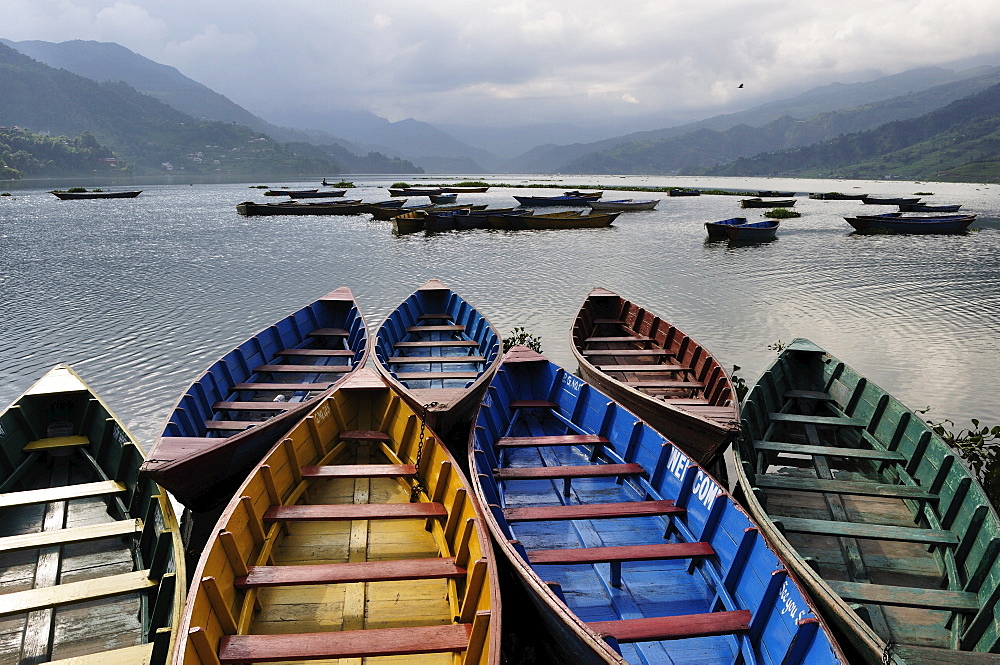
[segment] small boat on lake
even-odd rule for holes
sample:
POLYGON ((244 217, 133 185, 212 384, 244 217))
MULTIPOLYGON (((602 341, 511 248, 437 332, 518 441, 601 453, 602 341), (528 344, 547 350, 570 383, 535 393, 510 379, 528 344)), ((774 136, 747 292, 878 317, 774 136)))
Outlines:
POLYGON ((345 196, 347 190, 316 190, 312 191, 290 191, 286 194, 292 199, 323 198, 335 198, 345 196))
POLYGON ((584 207, 588 206, 591 201, 595 200, 594 196, 580 195, 540 196, 515 195, 514 197, 521 206, 528 207, 559 206, 575 206, 584 207))
POLYGON ((591 208, 596 211, 635 211, 654 210, 660 199, 652 200, 620 199, 622 200, 606 200, 600 201, 596 200, 588 203, 591 208))
POLYGON ((455 186, 443 186, 441 188, 444 193, 482 193, 487 192, 490 188, 490 186, 473 186, 475 185, 465 186, 457 185, 455 186))
POLYGON ((444 193, 443 189, 439 187, 426 187, 422 188, 418 187, 409 187, 405 188, 389 188, 389 195, 393 197, 424 196, 438 195, 444 193))
POLYGON ((306 195, 316 193, 319 189, 299 189, 295 190, 291 189, 282 188, 278 189, 269 189, 264 192, 263 196, 292 196, 293 194, 306 195))
POLYGON ((400 304, 379 327, 374 345, 375 367, 408 402, 439 433, 447 437, 453 428, 466 425, 501 360, 501 337, 485 316, 439 280, 430 279, 400 304))
POLYGON ((179 626, 186 585, 184 551, 177 520, 167 494, 149 479, 138 475, 144 450, 98 395, 66 364, 56 365, 0 414, 0 449, 3 461, 0 477, 0 570, 0 616, 3 622, 4 663, 56 663, 78 665, 126 664, 165 665, 170 661, 179 626))
POLYGON ((742 405, 742 431, 736 452, 739 487, 753 517, 809 591, 845 643, 859 655, 857 662, 923 665, 997 663, 1000 584, 1000 519, 974 476, 959 457, 917 414, 840 360, 806 339, 792 341, 750 390, 742 405))
POLYGON ((839 192, 829 192, 825 193, 813 193, 809 194, 809 199, 824 200, 862 200, 868 197, 868 194, 847 194, 839 192))
POLYGON ((100 190, 86 191, 64 191, 54 190, 51 193, 61 200, 112 199, 135 198, 140 194, 142 190, 128 191, 104 191, 100 190))
POLYGON ((584 214, 573 211, 568 211, 561 213, 524 214, 508 213, 490 217, 492 228, 502 230, 557 230, 601 228, 611 226, 621 212, 594 213, 584 214))
POLYGON ((747 218, 738 217, 712 222, 706 222, 705 225, 709 239, 724 239, 728 238, 728 234, 727 229, 733 226, 743 225, 748 223, 747 218))
POLYGON ((445 204, 454 203, 457 199, 457 193, 449 193, 445 192, 445 193, 429 195, 430 203, 437 204, 445 204))
POLYGON ((313 404, 313 408, 254 468, 224 511, 198 563, 184 613, 174 665, 221 665, 273 661, 400 662, 451 665, 499 665, 500 659, 501 603, 493 550, 470 487, 460 467, 441 440, 399 394, 371 369, 363 369, 313 404))
POLYGON ((568 664, 747 663, 823 664, 845 662, 825 625, 792 575, 759 533, 759 529, 726 491, 673 443, 604 394, 525 347, 514 347, 507 355, 479 409, 469 443, 469 463, 473 485, 496 544, 513 569, 568 664))
POLYGON ((789 198, 795 196, 795 192, 783 191, 761 190, 757 192, 757 198, 789 198))
POLYGON ((603 195, 603 191, 597 191, 585 192, 578 190, 571 190, 569 191, 565 191, 563 195, 568 196, 579 197, 592 200, 596 200, 600 199, 603 195))
POLYGON ((920 197, 912 198, 891 198, 866 196, 861 199, 862 203, 872 205, 897 205, 915 204, 920 201, 920 197))
POLYGON ((258 461, 310 406, 310 401, 344 377, 364 365, 369 355, 367 327, 350 289, 342 286, 264 329, 218 359, 181 395, 143 466, 143 472, 168 489, 183 504, 200 513, 224 504, 258 461))
POLYGON ((858 233, 865 234, 879 233, 890 234, 955 234, 965 232, 976 218, 975 214, 963 215, 959 214, 951 215, 907 216, 898 213, 882 216, 868 216, 848 217, 844 218, 858 233))
POLYGON ((701 196, 701 191, 696 189, 674 188, 670 188, 667 193, 669 197, 692 196, 701 196))
POLYGON ((899 204, 899 208, 900 212, 910 212, 908 213, 921 212, 954 213, 959 211, 962 206, 961 204, 941 204, 937 205, 918 203, 912 204, 899 204))
POLYGON ((754 222, 741 225, 736 225, 730 226, 726 229, 727 237, 730 242, 758 242, 774 240, 780 224, 777 220, 766 220, 764 221, 754 222))
POLYGON ((765 200, 761 198, 750 198, 740 200, 740 206, 745 209, 752 208, 785 208, 792 207, 796 204, 796 199, 769 200, 765 200))
POLYGON ((588 295, 577 314, 571 330, 571 346, 582 378, 667 436, 699 464, 711 468, 736 437, 740 422, 738 400, 729 375, 717 360, 701 345, 674 326, 640 306, 604 288, 594 288, 588 295))
POLYGON ((371 204, 363 203, 361 199, 330 202, 306 202, 258 203, 251 201, 246 201, 236 205, 236 211, 243 216, 317 215, 345 215, 360 214, 366 211, 371 204))

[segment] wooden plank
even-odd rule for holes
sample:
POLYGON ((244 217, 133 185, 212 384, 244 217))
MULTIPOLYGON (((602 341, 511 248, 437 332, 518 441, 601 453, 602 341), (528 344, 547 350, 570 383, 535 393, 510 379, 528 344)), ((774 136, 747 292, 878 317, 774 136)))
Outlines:
POLYGON ((253 391, 276 392, 284 392, 289 391, 293 392, 304 391, 323 391, 330 387, 331 383, 302 383, 291 380, 287 382, 252 382, 238 383, 233 386, 231 390, 238 391, 253 391))
POLYGON ((636 501, 616 503, 586 504, 546 506, 534 506, 507 508, 503 511, 508 522, 543 521, 622 518, 676 514, 683 514, 686 509, 675 506, 672 500, 658 500, 654 501, 636 501))
POLYGON ((71 604, 142 591, 157 586, 158 582, 148 578, 149 570, 141 570, 127 573, 0 595, 0 616, 16 614, 44 608, 71 604))
POLYGON ((302 467, 301 474, 303 478, 380 478, 415 477, 417 472, 414 464, 356 464, 354 465, 338 465, 308 466, 302 467))
POLYGON ((643 343, 656 341, 652 338, 647 336, 593 336, 584 339, 584 343, 610 343, 633 342, 641 342, 643 343))
POLYGON ((996 665, 998 661, 997 654, 977 652, 958 651, 953 649, 926 647, 911 645, 893 644, 890 653, 907 663, 918 663, 922 665, 996 665))
POLYGON ((307 333, 307 336, 312 337, 348 337, 350 333, 347 330, 338 328, 318 328, 307 333))
POLYGON ((467 356, 396 356, 390 357, 387 361, 388 364, 411 364, 434 363, 482 363, 486 361, 485 357, 477 355, 469 355, 467 356))
POLYGON ((123 492, 127 489, 123 484, 111 480, 15 492, 0 494, 0 508, 4 508, 50 502, 92 497, 123 492))
POLYGON ((785 531, 800 533, 891 541, 911 542, 942 545, 958 545, 958 537, 954 532, 913 527, 905 527, 875 524, 783 517, 773 517, 774 521, 779 523, 785 531))
POLYGON ((204 423, 205 429, 209 431, 241 431, 259 425, 266 421, 244 421, 222 420, 206 420, 204 423))
POLYGON ((675 372, 690 371, 690 368, 686 366, 673 364, 657 364, 651 363, 649 364, 627 365, 623 364, 617 365, 595 365, 596 368, 604 372, 675 372))
POLYGON ((822 455, 836 457, 863 459, 882 461, 903 461, 907 458, 903 454, 893 451, 826 446, 804 445, 772 441, 761 441, 755 440, 752 445, 759 450, 805 455, 822 455))
POLYGON ((494 470, 494 476, 499 480, 503 481, 521 479, 545 479, 610 477, 640 475, 645 475, 645 469, 639 464, 633 463, 625 464, 596 464, 572 466, 524 467, 508 467, 494 470))
POLYGON ((782 422, 808 424, 823 426, 867 427, 868 421, 864 419, 847 417, 833 416, 820 416, 799 414, 783 413, 771 413, 769 417, 772 422, 782 422))
POLYGON ((512 400, 509 404, 510 409, 535 408, 550 408, 554 409, 558 408, 558 404, 554 402, 543 400, 512 400))
POLYGON ((404 372, 396 373, 395 376, 399 381, 417 381, 424 380, 429 381, 433 380, 456 379, 477 379, 481 372, 472 371, 467 372, 404 372))
POLYGON ((706 383, 693 381, 681 381, 659 380, 655 379, 641 379, 629 381, 620 381, 625 385, 639 389, 650 388, 658 388, 669 389, 673 388, 680 389, 702 389, 706 387, 706 383))
POLYGON ((338 438, 342 441, 364 441, 391 442, 391 437, 384 432, 376 430, 348 430, 340 433, 338 438))
POLYGON ((212 406, 212 410, 226 410, 239 411, 243 410, 254 411, 283 411, 298 407, 302 402, 256 401, 221 401, 215 402, 212 406))
POLYGON ((436 320, 440 319, 449 320, 453 320, 453 316, 449 313, 445 312, 446 313, 428 313, 422 314, 418 317, 418 321, 436 320))
POLYGON ((99 652, 50 661, 45 665, 149 665, 151 661, 154 647, 154 643, 150 642, 144 644, 99 652))
POLYGON ((343 373, 350 372, 353 368, 348 365, 314 365, 292 364, 264 364, 253 369, 254 373, 315 373, 319 374, 334 373, 343 373))
POLYGON ((614 621, 588 622, 587 626, 599 634, 613 636, 617 641, 626 643, 633 642, 678 639, 742 633, 749 630, 751 615, 750 610, 736 610, 698 614, 650 618, 626 619, 614 621))
POLYGON ((270 662, 342 658, 353 658, 464 651, 468 645, 472 624, 453 624, 440 626, 420 626, 280 635, 240 635, 224 636, 220 642, 219 659, 221 663, 270 662))
POLYGON ((673 355, 671 352, 663 349, 592 349, 583 351, 583 355, 588 356, 652 356, 656 355, 665 356, 669 356, 673 355))
POLYGON ((0 538, 0 552, 5 552, 92 541, 107 538, 137 535, 142 531, 142 519, 133 519, 106 523, 45 531, 36 533, 11 536, 0 538))
POLYGON ((405 332, 412 333, 439 332, 458 332, 465 331, 465 326, 458 324, 448 324, 444 325, 420 325, 407 327, 405 332))
POLYGON ((442 340, 440 341, 403 341, 394 343, 394 348, 422 348, 467 347, 478 347, 480 343, 472 340, 442 340))
POLYGON ((618 561, 639 561, 685 559, 712 556, 716 553, 708 542, 685 542, 642 545, 574 548, 542 550, 532 550, 528 552, 529 562, 533 565, 556 564, 588 564, 618 561))
POLYGON ((266 521, 328 521, 443 518, 447 517, 447 511, 441 503, 424 502, 420 503, 357 504, 334 504, 273 506, 266 511, 263 518, 266 521))
POLYGON ((786 399, 808 399, 822 401, 835 401, 833 397, 828 393, 819 391, 797 390, 789 390, 784 393, 783 397, 786 399))
POLYGON ((251 566, 247 576, 235 579, 235 585, 239 588, 323 584, 340 584, 362 582, 379 582, 409 580, 457 578, 466 576, 466 569, 455 565, 455 558, 426 558, 420 559, 365 561, 344 563, 273 566, 251 566))
POLYGON ((84 446, 89 445, 90 441, 88 437, 84 436, 61 436, 59 437, 49 437, 30 441, 22 448, 23 452, 27 452, 84 446))
POLYGON ((764 489, 777 489, 838 494, 847 494, 861 496, 873 496, 928 500, 935 500, 939 497, 918 486, 883 483, 848 481, 772 475, 765 474, 757 477, 756 482, 757 486, 764 489))
POLYGON ((832 580, 825 580, 831 589, 847 602, 943 610, 961 612, 975 612, 979 610, 979 602, 978 595, 970 592, 928 589, 832 580))
POLYGON ((291 348, 281 350, 275 355, 289 357, 353 357, 356 351, 349 349, 325 349, 303 348, 291 348))
POLYGON ((496 447, 501 448, 535 447, 540 446, 565 446, 588 445, 605 445, 610 443, 606 437, 595 435, 547 435, 549 436, 519 437, 502 437, 496 442, 496 447))

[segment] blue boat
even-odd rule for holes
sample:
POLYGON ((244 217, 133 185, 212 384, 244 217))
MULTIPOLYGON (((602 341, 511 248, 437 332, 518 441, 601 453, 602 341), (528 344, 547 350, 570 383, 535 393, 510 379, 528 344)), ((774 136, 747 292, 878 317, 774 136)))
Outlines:
POLYGON ((570 663, 746 663, 821 664, 845 662, 822 619, 746 513, 718 483, 670 441, 584 381, 524 347, 514 347, 506 357, 481 404, 470 439, 470 474, 490 530, 570 663))
POLYGON ((578 194, 573 195, 547 196, 513 196, 521 206, 529 207, 550 206, 569 206, 588 207, 590 203, 596 199, 592 196, 578 194))
POLYGON ((204 512, 228 501, 231 495, 265 454, 309 408, 311 399, 325 392, 338 381, 365 364, 369 354, 367 327, 350 289, 342 286, 264 329, 218 359, 186 389, 169 416, 161 434, 155 441, 141 470, 172 493, 181 503, 197 512, 204 512))
POLYGON ((965 215, 940 215, 917 217, 895 214, 891 216, 868 216, 848 217, 844 219, 859 233, 914 234, 955 234, 965 232, 976 218, 975 214, 965 215))
POLYGON ((706 222, 705 225, 709 239, 727 239, 727 230, 729 227, 743 225, 747 223, 747 218, 738 217, 712 222, 706 222))
POLYGON ((422 422, 445 437, 455 427, 467 426, 472 414, 501 360, 501 337, 486 317, 438 279, 430 279, 400 304, 378 328, 374 345, 375 367, 422 418, 422 422))
POLYGON ((764 221, 754 222, 741 225, 731 226, 726 230, 728 238, 730 242, 759 242, 772 240, 776 238, 776 232, 779 226, 779 222, 775 220, 766 220, 764 221))

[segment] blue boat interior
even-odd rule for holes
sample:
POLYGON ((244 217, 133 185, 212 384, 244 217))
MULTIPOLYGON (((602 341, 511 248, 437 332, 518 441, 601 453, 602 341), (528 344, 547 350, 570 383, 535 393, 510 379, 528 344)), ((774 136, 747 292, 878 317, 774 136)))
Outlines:
POLYGON ((809 605, 744 512, 716 482, 669 441, 577 377, 542 359, 542 363, 505 363, 492 382, 477 419, 473 445, 475 469, 483 494, 502 535, 539 578, 580 620, 599 633, 631 663, 817 663, 838 662, 809 605), (583 510, 581 519, 566 519, 566 510, 583 510), (662 624, 682 626, 665 637, 662 624), (612 513, 596 517, 603 507, 612 513), (604 442, 573 445, 581 440, 604 442))
POLYGON ((353 298, 330 298, 318 300, 262 330, 219 359, 192 385, 179 402, 165 428, 163 437, 225 437, 254 426, 283 411, 282 404, 295 405, 323 391, 366 358, 367 330, 362 316, 353 298))

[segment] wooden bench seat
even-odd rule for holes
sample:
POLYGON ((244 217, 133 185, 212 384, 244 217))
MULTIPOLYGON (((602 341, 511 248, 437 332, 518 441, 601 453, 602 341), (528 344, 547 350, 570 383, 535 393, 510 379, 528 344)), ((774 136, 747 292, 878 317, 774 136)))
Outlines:
POLYGON ((832 479, 827 479, 781 476, 767 474, 757 476, 756 485, 763 489, 780 489, 800 491, 869 496, 926 500, 937 500, 938 496, 919 486, 869 482, 847 481, 832 479))
POLYGON ((673 372, 690 371, 689 367, 683 365, 669 364, 651 364, 625 365, 626 364, 615 365, 595 365, 596 368, 604 372, 673 372))
POLYGON ((442 340, 440 341, 403 341, 394 343, 394 348, 418 348, 473 347, 478 347, 480 343, 473 340, 442 340))
POLYGON ((287 382, 250 382, 238 383, 233 386, 232 390, 237 391, 285 392, 290 391, 294 392, 299 391, 323 391, 330 387, 331 383, 301 383, 291 380, 287 382))
POLYGON ((625 326, 625 322, 621 319, 607 318, 597 318, 593 320, 593 325, 620 325, 625 326))
POLYGON ((653 389, 657 388, 668 389, 702 389, 706 387, 706 383, 693 381, 661 380, 655 379, 624 381, 620 382, 625 385, 639 389, 653 389))
POLYGON ((0 595, 0 616, 23 613, 45 608, 54 607, 138 592, 157 586, 158 582, 148 579, 149 570, 141 570, 127 573, 5 594, 0 595))
POLYGON ((154 646, 152 642, 143 644, 98 652, 56 660, 49 661, 44 665, 150 665, 152 659, 154 646))
POLYGON ((509 404, 510 409, 535 408, 550 408, 554 409, 558 408, 558 404, 554 402, 543 400, 512 400, 509 404))
POLYGON ((22 452, 28 452, 48 450, 85 446, 89 445, 90 441, 87 436, 76 435, 70 436, 49 437, 30 441, 22 448, 22 452))
POLYGON ((339 434, 339 439, 343 441, 368 441, 391 442, 391 437, 384 432, 376 430, 345 430, 339 434))
POLYGON ((958 536, 950 531, 876 524, 784 517, 773 516, 773 521, 784 531, 790 532, 853 538, 862 538, 942 545, 958 545, 958 536))
POLYGON ((250 566, 246 577, 236 577, 234 585, 238 588, 369 582, 432 579, 458 578, 466 576, 466 569, 455 565, 455 558, 425 558, 420 559, 367 561, 330 564, 316 564, 273 566, 250 566))
POLYGON ((594 622, 587 622, 588 627, 601 635, 609 635, 619 642, 623 643, 677 639, 723 635, 748 632, 752 615, 748 609, 666 617, 644 618, 594 622))
POLYGON ((924 608, 970 613, 976 612, 981 608, 977 594, 971 592, 930 589, 830 580, 826 580, 832 590, 848 602, 852 602, 905 607, 924 608))
POLYGON ((69 528, 55 529, 33 533, 9 536, 0 538, 0 552, 7 552, 76 543, 87 542, 109 538, 135 536, 142 532, 142 520, 138 518, 69 528))
POLYGON ((447 517, 447 511, 441 503, 424 502, 418 503, 362 504, 331 504, 272 506, 264 513, 263 520, 268 521, 335 521, 443 518, 447 517))
POLYGON ((223 420, 205 420, 205 426, 206 430, 213 431, 241 431, 261 424, 267 421, 245 421, 223 420))
POLYGON ((623 343, 632 342, 643 343, 654 342, 653 338, 646 336, 592 336, 584 339, 585 343, 623 343))
POLYGON ((94 482, 6 493, 0 494, 0 508, 19 506, 100 496, 124 492, 126 488, 123 484, 112 480, 94 482))
POLYGON ((592 478, 626 476, 645 475, 645 470, 640 464, 634 463, 624 464, 596 464, 569 466, 509 467, 494 470, 494 475, 498 480, 505 481, 511 480, 581 478, 592 478))
POLYGON ((264 364, 253 369, 254 373, 315 373, 319 374, 334 373, 344 373, 352 371, 352 367, 348 365, 315 365, 293 364, 264 364))
POLYGON ((676 506, 672 500, 657 500, 653 501, 637 501, 614 503, 513 507, 504 509, 503 513, 508 522, 548 521, 594 519, 608 519, 683 514, 686 509, 676 506))
POLYGON ((823 456, 874 460, 879 461, 905 461, 906 457, 901 453, 893 451, 839 447, 816 445, 793 444, 782 442, 757 440, 752 443, 757 450, 804 455, 823 456))
POLYGON ((277 355, 289 357, 353 357, 356 351, 349 349, 325 349, 303 348, 292 348, 279 351, 277 355))
POLYGON ((471 633, 471 624, 453 624, 440 626, 421 626, 297 634, 223 636, 219 648, 220 663, 241 663, 358 658, 396 655, 462 651, 467 648, 471 633))
POLYGON ((392 478, 415 477, 417 472, 414 464, 357 464, 355 465, 338 465, 306 466, 302 467, 301 472, 302 477, 319 479, 326 478, 392 478))
POLYGON ((221 401, 213 404, 211 409, 219 411, 284 411, 295 408, 301 405, 301 402, 256 401, 221 401))
POLYGON ((828 393, 819 391, 797 390, 789 390, 782 395, 786 399, 808 399, 822 401, 835 401, 833 397, 828 393))
POLYGON ((421 381, 444 380, 468 380, 478 378, 481 373, 474 371, 466 372, 400 372, 395 374, 397 380, 404 381, 421 381))
POLYGON ((780 422, 839 427, 867 427, 868 421, 863 419, 837 416, 823 416, 781 413, 770 413, 770 420, 773 422, 780 422))
POLYGON ((412 333, 448 332, 461 332, 466 330, 465 325, 455 324, 444 324, 440 325, 419 325, 407 327, 405 332, 412 333))
POLYGON ((509 448, 532 447, 591 445, 600 446, 607 445, 611 442, 603 436, 593 435, 548 435, 546 436, 522 437, 501 437, 496 444, 496 448, 509 448))
POLYGON ((583 351, 583 355, 588 356, 652 356, 656 355, 663 356, 672 356, 672 353, 663 349, 591 349, 583 351))
POLYGON ((411 364, 434 363, 482 363, 486 361, 485 357, 477 355, 471 355, 467 356, 394 356, 385 361, 389 364, 411 364))
POLYGON ((683 559, 712 556, 716 554, 710 544, 703 542, 686 542, 639 545, 539 550, 528 550, 529 562, 533 565, 553 565, 602 563, 618 561, 639 561, 683 559))
POLYGON ((444 313, 428 313, 422 314, 418 317, 418 321, 437 320, 453 320, 453 316, 446 312, 444 313))
POLYGON ((347 330, 338 328, 318 328, 306 334, 307 336, 320 338, 331 337, 348 337, 350 333, 347 330))

